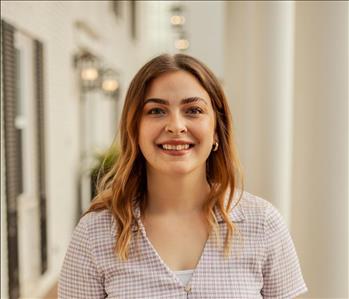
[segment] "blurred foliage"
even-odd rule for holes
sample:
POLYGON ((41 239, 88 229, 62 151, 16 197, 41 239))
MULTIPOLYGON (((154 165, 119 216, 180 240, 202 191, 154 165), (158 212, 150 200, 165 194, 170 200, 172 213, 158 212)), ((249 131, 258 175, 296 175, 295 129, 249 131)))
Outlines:
POLYGON ((100 153, 96 154, 95 159, 96 157, 96 164, 91 170, 91 192, 92 198, 96 195, 96 191, 97 179, 101 179, 115 164, 120 154, 120 148, 117 144, 113 144, 109 149, 105 151, 100 153))

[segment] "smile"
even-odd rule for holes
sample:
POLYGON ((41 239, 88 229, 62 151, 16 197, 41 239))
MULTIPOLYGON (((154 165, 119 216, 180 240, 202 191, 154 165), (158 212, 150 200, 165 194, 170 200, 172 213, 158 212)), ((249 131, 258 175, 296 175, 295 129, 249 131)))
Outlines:
POLYGON ((171 150, 178 151, 185 150, 190 149, 188 148, 195 146, 192 144, 188 144, 174 145, 166 144, 163 144, 159 145, 159 147, 165 150, 171 150))
POLYGON ((194 144, 182 144, 178 145, 164 144, 159 144, 158 146, 164 154, 166 154, 172 156, 182 156, 188 154, 194 146, 194 144))

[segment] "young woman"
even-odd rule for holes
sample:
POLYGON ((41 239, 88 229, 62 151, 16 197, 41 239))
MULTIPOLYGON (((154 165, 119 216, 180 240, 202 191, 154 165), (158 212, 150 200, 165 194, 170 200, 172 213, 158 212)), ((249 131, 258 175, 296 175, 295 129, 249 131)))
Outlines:
POLYGON ((141 68, 132 81, 127 93, 121 120, 120 138, 121 153, 116 164, 100 181, 99 192, 88 211, 81 219, 75 230, 64 261, 59 283, 59 298, 192 298, 202 299, 293 298, 307 291, 292 240, 284 221, 275 207, 263 199, 243 191, 241 174, 233 138, 231 116, 225 96, 216 77, 205 65, 194 58, 183 54, 157 56, 141 68))

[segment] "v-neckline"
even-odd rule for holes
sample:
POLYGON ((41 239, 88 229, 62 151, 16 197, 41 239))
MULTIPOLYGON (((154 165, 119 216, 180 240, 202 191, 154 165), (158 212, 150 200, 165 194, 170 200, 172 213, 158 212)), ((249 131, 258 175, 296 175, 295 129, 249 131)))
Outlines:
POLYGON ((138 226, 141 231, 142 235, 145 240, 147 245, 151 250, 153 252, 154 256, 159 263, 160 263, 163 268, 180 286, 185 288, 192 284, 193 279, 196 275, 197 272, 200 271, 201 265, 202 264, 206 254, 205 253, 207 252, 207 248, 209 245, 211 237, 211 234, 209 234, 207 239, 205 242, 204 246, 197 264, 192 270, 193 270, 191 277, 186 285, 183 285, 182 282, 178 277, 175 272, 175 270, 172 270, 166 263, 160 255, 148 237, 146 232, 145 227, 142 222, 140 217, 139 216, 137 220, 138 222, 138 226))
MULTIPOLYGON (((214 246, 215 248, 212 232, 212 230, 209 234, 202 251, 200 257, 191 277, 186 286, 184 286, 175 273, 169 267, 164 261, 159 254, 147 236, 144 225, 141 220, 141 215, 139 202, 135 199, 133 207, 134 217, 136 221, 133 226, 133 231, 141 230, 141 234, 150 250, 153 254, 153 257, 156 261, 161 267, 176 283, 182 287, 187 288, 192 286, 198 276, 198 272, 203 271, 205 259, 208 251, 212 250, 214 246)), ((244 221, 245 217, 243 210, 241 205, 239 203, 231 212, 231 220, 234 222, 240 222, 244 221)), ((215 205, 214 211, 218 224, 225 223, 222 215, 218 208, 215 205)))

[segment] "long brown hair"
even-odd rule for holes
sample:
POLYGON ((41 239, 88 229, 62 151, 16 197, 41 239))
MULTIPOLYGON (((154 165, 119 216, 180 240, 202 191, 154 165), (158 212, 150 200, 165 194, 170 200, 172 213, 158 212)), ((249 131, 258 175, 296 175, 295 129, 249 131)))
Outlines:
POLYGON ((232 238, 235 227, 229 216, 233 199, 239 187, 241 191, 239 201, 242 195, 243 185, 243 178, 235 144, 233 140, 232 119, 226 98, 218 80, 212 72, 201 62, 190 56, 182 54, 171 55, 163 54, 152 59, 139 70, 131 82, 126 96, 120 123, 120 154, 117 161, 110 171, 105 174, 98 182, 97 189, 97 194, 87 212, 109 209, 117 223, 117 233, 115 247, 116 254, 123 260, 127 260, 132 233, 131 227, 135 220, 133 213, 133 201, 137 200, 142 207, 146 193, 147 182, 145 161, 138 144, 139 127, 145 94, 150 83, 156 78, 165 73, 182 70, 190 73, 196 78, 209 95, 212 102, 213 109, 216 115, 216 128, 219 144, 218 150, 211 153, 206 162, 206 176, 211 189, 208 200, 204 208, 206 215, 207 222, 218 238, 217 229, 218 225, 214 210, 215 206, 219 210, 227 226, 227 231, 224 242, 224 255, 229 256, 232 238), (226 199, 227 190, 230 190, 228 198, 226 199))

